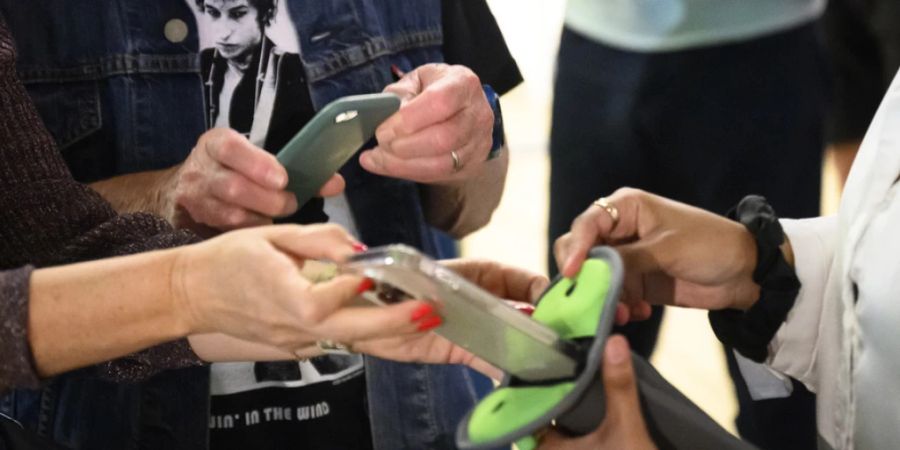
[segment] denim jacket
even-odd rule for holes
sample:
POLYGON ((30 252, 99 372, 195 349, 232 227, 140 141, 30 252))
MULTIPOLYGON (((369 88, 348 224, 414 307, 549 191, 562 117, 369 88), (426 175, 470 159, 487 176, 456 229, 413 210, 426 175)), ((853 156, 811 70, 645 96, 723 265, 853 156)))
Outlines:
MULTIPOLYGON (((197 25, 186 0, 28 0, 0 0, 0 9, 14 35, 19 52, 18 71, 77 180, 88 182, 122 174, 168 167, 183 161, 206 126, 203 84, 200 75, 197 25)), ((141 448, 194 449, 207 447, 208 369, 194 368, 166 372, 141 383, 119 384, 95 378, 89 369, 55 378, 39 391, 18 391, 0 400, 0 411, 11 415, 37 431, 75 449, 134 449, 141 448)), ((443 60, 440 0, 283 0, 278 7, 288 9, 297 29, 304 70, 313 102, 317 108, 342 95, 377 92, 391 82, 390 65, 409 70, 424 63, 443 60)), ((452 448, 456 423, 491 383, 462 367, 405 364, 366 358, 368 401, 375 449, 452 448)), ((347 181, 346 194, 363 241, 370 245, 404 242, 440 258, 437 234, 426 224, 416 183, 377 176, 360 169, 356 157, 341 170, 347 181)))

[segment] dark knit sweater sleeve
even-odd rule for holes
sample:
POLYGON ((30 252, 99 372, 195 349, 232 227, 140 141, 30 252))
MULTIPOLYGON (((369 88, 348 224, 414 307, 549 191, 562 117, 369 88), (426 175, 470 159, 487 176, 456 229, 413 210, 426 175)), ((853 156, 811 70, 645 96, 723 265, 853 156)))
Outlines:
POLYGON ((33 388, 39 386, 39 380, 33 369, 34 365, 27 339, 21 338, 27 334, 28 302, 28 289, 32 267, 28 266, 19 269, 0 272, 0 330, 0 383, 0 393, 11 387, 22 387, 33 388))
MULTIPOLYGON (((196 238, 190 233, 172 230, 164 220, 149 214, 117 215, 110 205, 91 189, 74 181, 15 72, 15 50, 5 22, 0 16, 0 271, 30 265, 44 267, 172 247, 194 242, 196 238)), ((5 330, 0 345, 0 385, 21 382, 25 385, 36 378, 27 343, 26 315, 28 291, 20 286, 29 271, 22 269, 0 279, 4 313, 14 314, 0 316, 5 330)), ((183 339, 150 349, 122 359, 96 366, 101 375, 123 381, 138 380, 165 369, 197 364, 199 360, 183 339)))

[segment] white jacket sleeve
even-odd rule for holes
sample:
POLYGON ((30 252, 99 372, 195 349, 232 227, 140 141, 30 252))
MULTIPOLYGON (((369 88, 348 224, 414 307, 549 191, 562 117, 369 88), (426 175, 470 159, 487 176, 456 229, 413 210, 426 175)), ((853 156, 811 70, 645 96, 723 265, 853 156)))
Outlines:
POLYGON ((820 342, 820 323, 827 309, 824 305, 825 290, 833 259, 838 226, 837 216, 797 220, 782 219, 781 223, 793 249, 796 273, 802 285, 793 308, 769 345, 769 357, 768 364, 774 369, 797 379, 814 390, 817 386, 813 369, 815 356, 820 342))

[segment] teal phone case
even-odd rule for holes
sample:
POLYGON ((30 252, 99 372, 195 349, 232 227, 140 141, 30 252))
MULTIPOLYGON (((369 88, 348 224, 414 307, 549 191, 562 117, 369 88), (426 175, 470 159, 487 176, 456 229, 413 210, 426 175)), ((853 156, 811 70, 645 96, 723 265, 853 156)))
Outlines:
POLYGON ((315 196, 327 180, 335 173, 367 142, 373 137, 378 126, 400 108, 400 100, 396 95, 388 93, 377 93, 342 97, 330 103, 320 110, 276 155, 277 160, 287 169, 289 179, 287 189, 295 194, 298 202, 301 206, 315 196))

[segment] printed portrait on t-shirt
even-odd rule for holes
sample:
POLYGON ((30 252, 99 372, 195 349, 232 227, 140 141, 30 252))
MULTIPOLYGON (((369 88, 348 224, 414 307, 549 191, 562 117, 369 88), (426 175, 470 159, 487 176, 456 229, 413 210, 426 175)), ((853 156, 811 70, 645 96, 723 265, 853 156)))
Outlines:
MULTIPOLYGON (((209 127, 227 127, 240 132, 254 144, 275 154, 314 114, 300 56, 297 36, 284 0, 185 0, 195 13, 200 35, 200 62, 206 105, 206 119, 209 127)), ((363 448, 371 444, 364 402, 366 394, 362 356, 326 355, 302 361, 212 364, 211 371, 210 440, 212 449, 277 449, 301 442, 303 448, 363 448)), ((354 227, 345 198, 339 196, 325 202, 330 217, 352 231, 354 227)))
POLYGON ((296 33, 288 16, 275 0, 192 0, 198 12, 198 21, 201 32, 201 75, 204 80, 207 105, 207 122, 210 127, 229 127, 247 136, 254 144, 272 151, 279 149, 308 118, 312 112, 297 45, 296 33))

